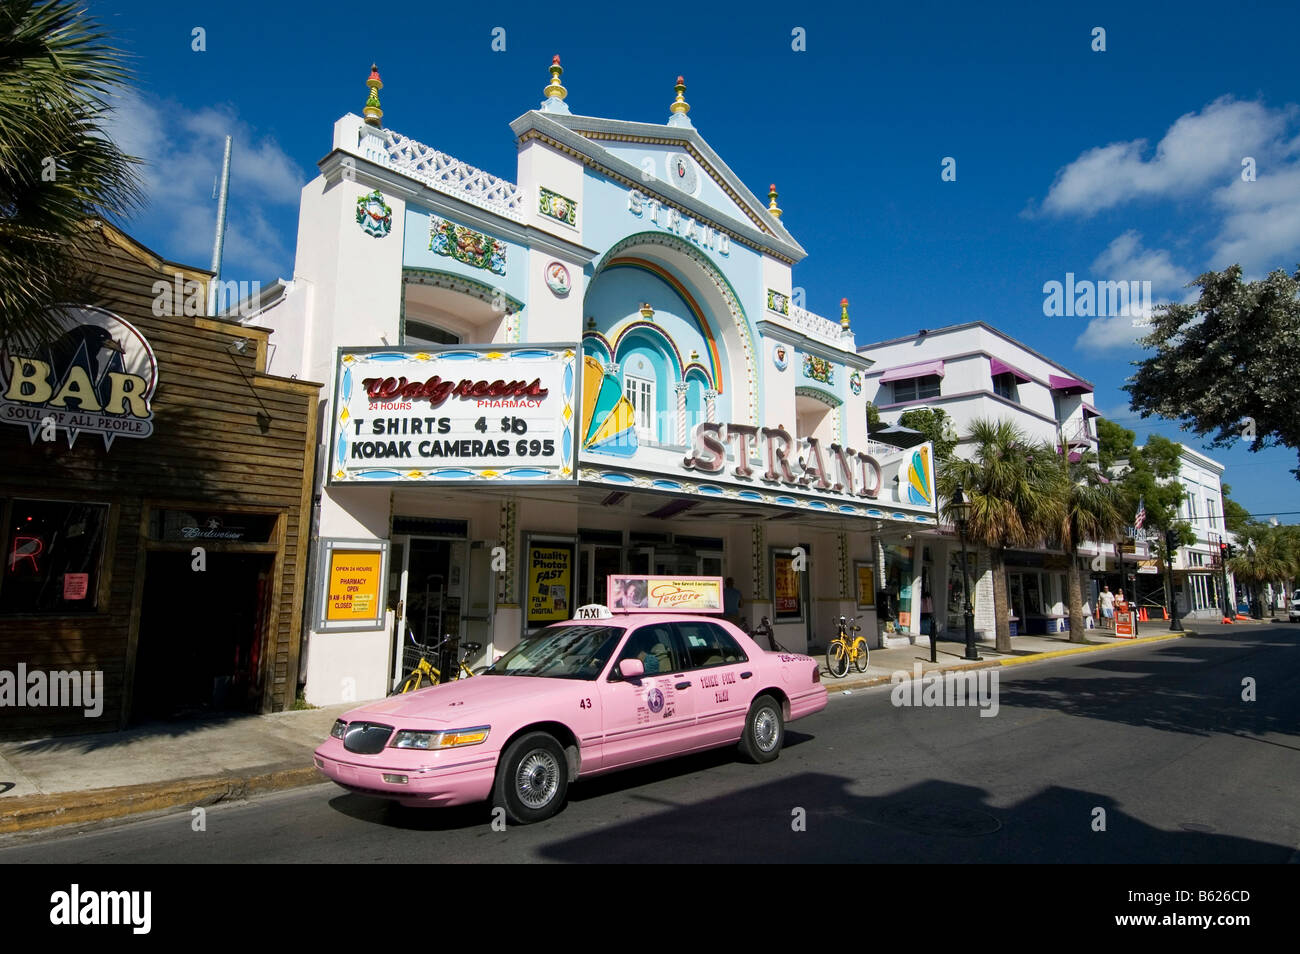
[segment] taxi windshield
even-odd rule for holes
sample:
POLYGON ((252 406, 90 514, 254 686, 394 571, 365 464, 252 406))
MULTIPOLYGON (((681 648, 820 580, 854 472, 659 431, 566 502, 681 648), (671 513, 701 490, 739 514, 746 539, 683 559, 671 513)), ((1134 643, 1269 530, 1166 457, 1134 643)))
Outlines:
POLYGON ((542 677, 593 680, 597 678, 617 646, 625 631, 623 626, 560 625, 549 627, 525 639, 484 671, 483 675, 536 676, 542 677))

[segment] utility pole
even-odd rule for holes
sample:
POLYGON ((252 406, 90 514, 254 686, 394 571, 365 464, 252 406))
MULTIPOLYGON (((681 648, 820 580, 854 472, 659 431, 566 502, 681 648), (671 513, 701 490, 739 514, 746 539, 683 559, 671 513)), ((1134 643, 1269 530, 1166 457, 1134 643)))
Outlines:
POLYGON ((217 219, 211 270, 213 275, 210 281, 207 308, 208 317, 215 317, 217 313, 217 292, 222 260, 226 223, 232 148, 232 137, 228 135, 225 140, 223 167, 218 203, 217 219))

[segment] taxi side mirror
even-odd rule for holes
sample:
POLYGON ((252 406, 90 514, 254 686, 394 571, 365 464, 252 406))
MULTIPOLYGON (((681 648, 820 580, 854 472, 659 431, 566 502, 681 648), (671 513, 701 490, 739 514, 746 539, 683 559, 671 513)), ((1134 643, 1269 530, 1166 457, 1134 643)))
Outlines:
POLYGON ((640 659, 629 658, 621 660, 618 666, 618 670, 621 676, 626 679, 634 679, 643 677, 645 672, 643 663, 640 659))

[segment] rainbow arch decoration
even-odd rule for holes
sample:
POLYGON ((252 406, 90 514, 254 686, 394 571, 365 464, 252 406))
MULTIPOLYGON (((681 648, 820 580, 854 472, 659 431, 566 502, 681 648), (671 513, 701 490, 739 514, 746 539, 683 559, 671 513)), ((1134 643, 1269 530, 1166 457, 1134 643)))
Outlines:
POLYGON ((913 453, 907 468, 907 493, 909 501, 914 504, 929 506, 933 501, 933 484, 929 445, 920 448, 913 453))
POLYGON ((582 389, 582 431, 581 446, 582 450, 622 457, 632 457, 638 448, 635 426, 635 409, 627 399, 617 378, 609 374, 598 360, 589 355, 584 357, 582 389))

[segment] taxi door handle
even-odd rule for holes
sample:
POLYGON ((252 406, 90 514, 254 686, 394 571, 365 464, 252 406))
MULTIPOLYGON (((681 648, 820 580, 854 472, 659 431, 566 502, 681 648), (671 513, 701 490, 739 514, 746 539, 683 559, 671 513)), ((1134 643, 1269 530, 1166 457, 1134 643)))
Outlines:
POLYGON ((683 681, 675 684, 675 688, 678 690, 683 690, 690 687, 693 684, 689 681, 683 681))
POLYGON ((752 677, 753 673, 748 671, 746 672, 742 672, 739 676, 743 679, 748 679, 752 677))

